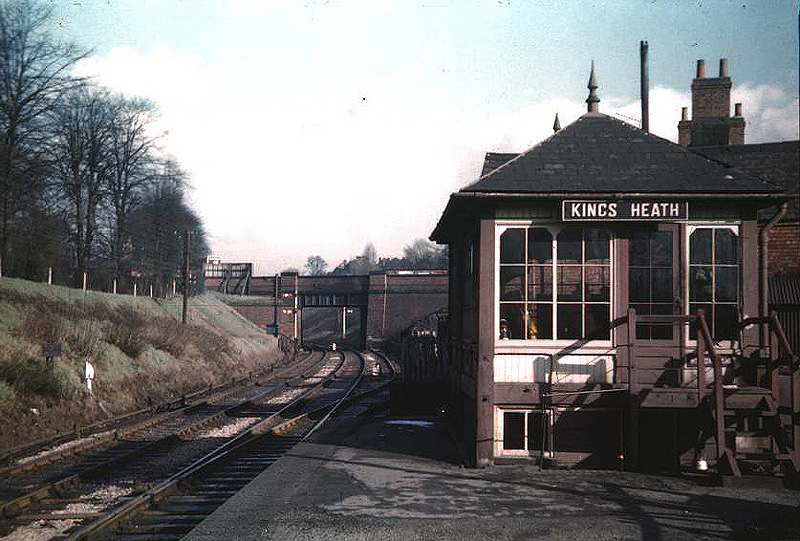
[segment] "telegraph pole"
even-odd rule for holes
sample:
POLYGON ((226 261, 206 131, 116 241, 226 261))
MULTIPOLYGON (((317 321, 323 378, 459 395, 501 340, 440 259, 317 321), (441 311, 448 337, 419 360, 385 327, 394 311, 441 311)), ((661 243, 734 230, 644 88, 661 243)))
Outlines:
POLYGON ((187 321, 188 299, 189 295, 189 249, 190 231, 184 231, 183 260, 183 274, 184 282, 182 316, 182 323, 185 325, 187 321))

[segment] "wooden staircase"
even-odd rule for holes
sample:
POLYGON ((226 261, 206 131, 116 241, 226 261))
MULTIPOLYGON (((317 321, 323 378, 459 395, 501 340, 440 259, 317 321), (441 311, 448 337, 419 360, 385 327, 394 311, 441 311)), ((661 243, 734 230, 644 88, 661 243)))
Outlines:
POLYGON ((710 386, 706 384, 702 369, 698 371, 698 389, 701 406, 709 411, 713 428, 713 438, 704 438, 702 453, 706 456, 715 456, 717 473, 737 476, 762 474, 771 475, 795 475, 800 473, 800 368, 797 355, 792 352, 777 316, 773 314, 767 318, 753 318, 743 321, 741 325, 768 325, 771 339, 767 352, 762 351, 758 361, 762 370, 756 386, 725 385, 722 376, 722 360, 715 350, 703 313, 699 311, 696 322, 698 330, 697 349, 698 366, 704 366, 706 354, 710 357, 714 367, 714 379, 710 386), (788 396, 781 395, 787 384, 788 396))

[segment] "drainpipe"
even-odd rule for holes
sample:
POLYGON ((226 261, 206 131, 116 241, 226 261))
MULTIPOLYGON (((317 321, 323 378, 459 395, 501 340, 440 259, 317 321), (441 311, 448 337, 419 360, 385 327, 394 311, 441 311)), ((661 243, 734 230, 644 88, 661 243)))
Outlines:
MULTIPOLYGON (((768 254, 769 232, 787 213, 788 203, 784 202, 776 213, 761 229, 759 233, 759 318, 766 318, 769 312, 768 301, 768 254)), ((759 348, 762 353, 769 343, 769 336, 768 325, 762 322, 760 325, 759 336, 759 348)))

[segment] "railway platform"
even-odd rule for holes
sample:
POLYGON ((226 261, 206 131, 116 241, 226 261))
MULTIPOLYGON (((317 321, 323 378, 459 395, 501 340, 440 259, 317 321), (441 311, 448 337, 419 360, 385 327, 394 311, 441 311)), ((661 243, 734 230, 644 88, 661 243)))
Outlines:
POLYGON ((249 540, 482 540, 551 539, 561 540, 662 539, 800 539, 800 492, 782 488, 704 487, 681 478, 608 471, 564 470, 541 470, 531 463, 503 464, 480 470, 460 467, 458 455, 441 422, 433 418, 398 418, 383 413, 340 418, 278 461, 213 513, 184 539, 198 541, 226 539, 249 540))

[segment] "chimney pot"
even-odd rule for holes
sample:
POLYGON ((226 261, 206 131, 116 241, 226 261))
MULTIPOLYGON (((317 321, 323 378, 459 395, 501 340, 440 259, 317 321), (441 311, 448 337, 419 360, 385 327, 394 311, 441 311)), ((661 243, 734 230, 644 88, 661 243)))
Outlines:
POLYGON ((702 59, 698 59, 697 62, 697 73, 696 77, 697 79, 701 79, 705 77, 705 67, 704 60, 702 59))
POLYGON ((742 117, 742 103, 735 103, 735 111, 734 116, 737 117, 742 117))
POLYGON ((722 77, 727 77, 728 75, 728 63, 726 58, 721 58, 719 62, 719 76, 722 77))
POLYGON ((681 120, 683 121, 687 121, 689 120, 688 115, 688 107, 682 107, 682 116, 681 120))

